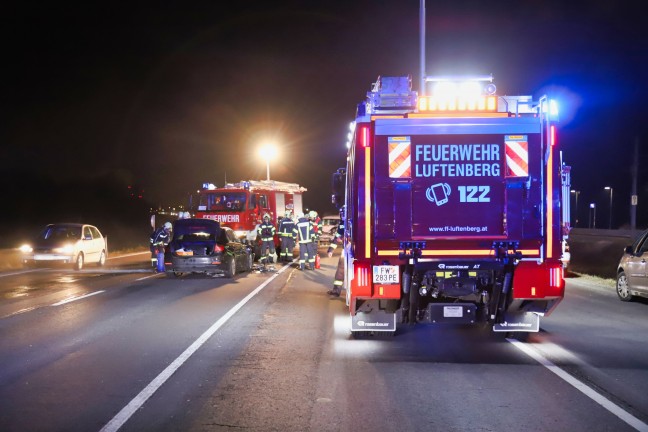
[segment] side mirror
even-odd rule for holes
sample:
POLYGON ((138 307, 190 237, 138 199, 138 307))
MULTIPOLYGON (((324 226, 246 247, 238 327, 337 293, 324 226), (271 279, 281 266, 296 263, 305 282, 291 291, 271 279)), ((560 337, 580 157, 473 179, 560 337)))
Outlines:
POLYGON ((632 249, 632 246, 630 245, 628 246, 626 246, 624 250, 625 254, 633 255, 634 253, 632 249))

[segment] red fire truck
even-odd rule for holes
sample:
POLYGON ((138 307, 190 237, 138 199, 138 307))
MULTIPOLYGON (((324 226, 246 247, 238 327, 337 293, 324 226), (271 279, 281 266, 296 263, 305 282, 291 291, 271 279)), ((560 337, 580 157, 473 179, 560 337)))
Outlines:
MULTIPOLYGON (((269 180, 250 180, 236 183, 229 183, 219 188, 210 183, 203 184, 203 189, 199 191, 197 203, 195 210, 195 217, 213 219, 233 229, 239 238, 252 244, 256 243, 256 228, 265 213, 269 213, 276 227, 278 217, 283 217, 287 210, 292 212, 293 216, 303 211, 302 200, 302 195, 307 189, 296 184, 269 180)), ((278 237, 275 244, 279 245, 278 237)))
POLYGON ((420 97, 411 87, 411 77, 379 77, 363 103, 359 103, 345 168, 333 175, 333 202, 345 206, 345 286, 354 335, 378 331, 395 332, 398 313, 402 322, 486 324, 499 332, 538 332, 540 316, 549 315, 563 298, 565 287, 561 254, 569 229, 569 168, 563 164, 556 137, 557 109, 546 95, 534 101, 531 96, 498 96, 491 77, 426 77, 431 91, 420 97))

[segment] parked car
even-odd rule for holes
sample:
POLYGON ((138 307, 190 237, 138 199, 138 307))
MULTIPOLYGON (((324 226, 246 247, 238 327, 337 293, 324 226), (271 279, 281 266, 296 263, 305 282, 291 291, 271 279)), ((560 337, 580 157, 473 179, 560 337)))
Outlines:
POLYGON ((320 237, 320 243, 330 243, 335 236, 340 220, 339 215, 327 215, 322 218, 322 233, 320 237))
POLYGON ((167 276, 177 277, 187 273, 203 273, 209 275, 222 275, 231 278, 238 272, 251 270, 254 262, 254 254, 251 248, 239 240, 231 228, 222 226, 218 222, 207 219, 180 219, 174 222, 172 232, 172 238, 166 250, 165 262, 167 266, 167 276))
POLYGON ((54 262, 73 264, 75 270, 80 270, 88 263, 95 263, 100 266, 104 266, 107 258, 107 240, 95 226, 75 223, 60 223, 47 225, 33 241, 21 247, 23 265, 32 265, 36 263, 54 262))
POLYGON ((648 270, 646 261, 648 260, 648 230, 646 230, 636 239, 632 245, 626 247, 617 268, 617 274, 616 289, 618 296, 621 301, 630 301, 636 296, 648 297, 648 270))

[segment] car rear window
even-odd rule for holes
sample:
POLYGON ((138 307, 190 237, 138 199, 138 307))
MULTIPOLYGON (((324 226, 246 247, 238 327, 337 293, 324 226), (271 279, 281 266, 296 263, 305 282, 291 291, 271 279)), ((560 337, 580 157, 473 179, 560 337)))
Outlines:
POLYGON ((215 241, 219 238, 221 229, 217 222, 209 221, 200 221, 190 222, 182 221, 182 223, 176 223, 173 229, 173 236, 175 240, 192 241, 215 241))

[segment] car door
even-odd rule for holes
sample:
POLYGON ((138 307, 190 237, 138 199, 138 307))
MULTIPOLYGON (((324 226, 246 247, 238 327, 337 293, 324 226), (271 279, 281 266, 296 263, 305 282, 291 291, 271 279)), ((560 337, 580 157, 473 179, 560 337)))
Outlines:
POLYGON ((98 260, 100 250, 99 252, 97 249, 97 240, 93 236, 92 231, 90 226, 83 226, 82 239, 82 248, 85 258, 85 262, 94 262, 98 260))
POLYGON ((633 255, 629 256, 626 262, 627 275, 631 289, 644 292, 648 292, 648 276, 647 271, 648 249, 648 232, 644 234, 635 250, 633 255))
POLYGON ((104 251, 107 253, 106 240, 97 228, 92 226, 90 227, 93 237, 94 247, 97 251, 97 260, 100 260, 101 252, 104 251))
POLYGON ((228 241, 227 246, 235 258, 237 270, 241 269, 243 261, 242 250, 242 243, 240 243, 236 237, 235 233, 230 229, 226 229, 226 234, 228 241))

